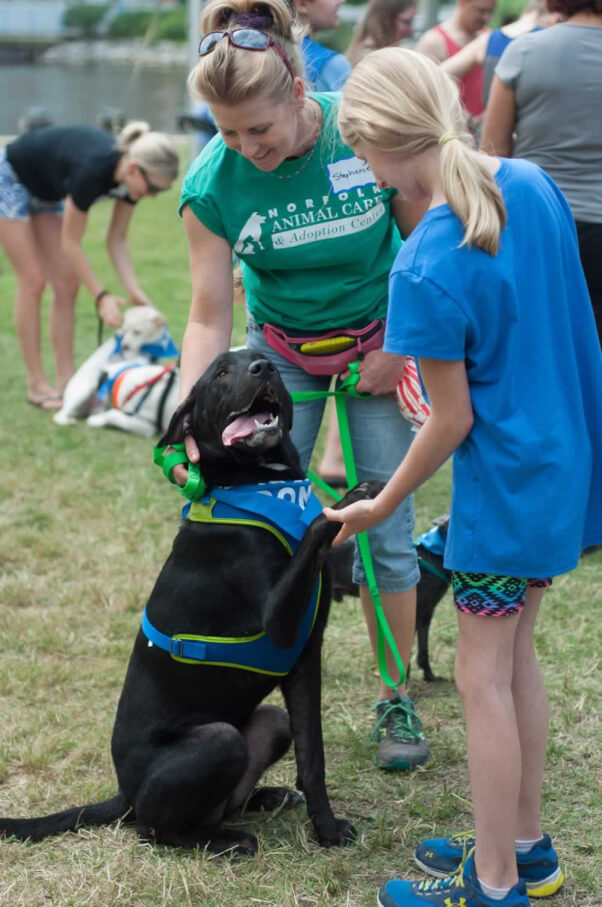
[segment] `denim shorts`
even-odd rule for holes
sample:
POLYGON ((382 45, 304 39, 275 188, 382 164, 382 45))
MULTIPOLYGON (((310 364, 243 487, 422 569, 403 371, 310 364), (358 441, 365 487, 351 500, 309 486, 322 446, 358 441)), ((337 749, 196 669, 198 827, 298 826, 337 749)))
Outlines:
MULTIPOLYGON (((413 435, 412 427, 400 414, 396 400, 392 394, 363 398, 347 398, 347 408, 352 444, 359 481, 372 480, 387 481, 395 471, 409 448, 413 435)), ((414 515, 412 495, 400 505, 392 516, 368 532, 378 589, 383 593, 393 594, 407 591, 418 583, 420 576, 413 539, 414 515)), ((265 355, 276 365, 289 392, 330 389, 331 377, 310 375, 275 352, 265 340, 262 329, 250 318, 247 329, 247 347, 265 355)), ((308 468, 322 419, 326 399, 296 403, 291 437, 299 452, 303 470, 308 468)), ((361 585, 367 585, 367 578, 356 546, 352 580, 361 585)))
POLYGON ((62 215, 64 208, 63 201, 44 201, 34 196, 19 182, 16 174, 6 157, 6 152, 3 147, 0 151, 0 218, 15 220, 27 220, 30 216, 40 213, 52 213, 62 215))

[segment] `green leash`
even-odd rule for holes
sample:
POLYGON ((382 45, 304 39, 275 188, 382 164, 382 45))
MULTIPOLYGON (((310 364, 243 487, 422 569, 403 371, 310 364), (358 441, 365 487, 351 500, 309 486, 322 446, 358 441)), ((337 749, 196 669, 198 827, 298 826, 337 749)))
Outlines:
POLYGON ((202 498, 206 490, 206 485, 200 471, 199 465, 188 460, 183 442, 169 445, 170 450, 167 454, 168 445, 155 445, 153 451, 153 462, 161 469, 169 482, 177 486, 179 493, 192 502, 202 498), (188 464, 188 479, 184 487, 178 486, 172 474, 173 467, 180 464, 188 464))
MULTIPOLYGON (((358 545, 367 580, 368 587, 374 606, 376 618, 378 667, 384 685, 394 688, 404 683, 406 675, 404 666, 383 610, 375 575, 368 537, 365 532, 357 534, 358 545), (390 650, 399 673, 399 678, 396 682, 391 678, 386 661, 385 640, 390 650)), ((369 394, 358 392, 355 387, 359 380, 358 362, 349 363, 350 376, 342 381, 334 391, 302 391, 291 394, 293 402, 302 402, 334 396, 346 474, 349 487, 355 486, 358 482, 357 474, 351 441, 346 401, 348 395, 358 398, 371 396, 369 394)), ((317 475, 308 470, 308 477, 319 487, 337 500, 342 500, 341 496, 317 475)))

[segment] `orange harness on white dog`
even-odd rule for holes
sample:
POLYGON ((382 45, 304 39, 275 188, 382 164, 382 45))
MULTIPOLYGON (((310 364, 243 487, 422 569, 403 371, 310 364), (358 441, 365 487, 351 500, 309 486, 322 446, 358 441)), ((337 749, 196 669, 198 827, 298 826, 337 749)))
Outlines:
MULTIPOLYGON (((135 395, 141 391, 145 391, 149 392, 151 388, 167 374, 173 371, 176 363, 172 363, 161 370, 158 374, 147 380, 135 386, 130 390, 122 401, 119 400, 119 392, 120 386, 127 373, 133 368, 142 367, 139 363, 118 372, 112 382, 110 389, 112 406, 116 409, 123 410, 125 406, 135 395)), ((146 396, 145 394, 139 402, 137 409, 141 406, 146 396)))

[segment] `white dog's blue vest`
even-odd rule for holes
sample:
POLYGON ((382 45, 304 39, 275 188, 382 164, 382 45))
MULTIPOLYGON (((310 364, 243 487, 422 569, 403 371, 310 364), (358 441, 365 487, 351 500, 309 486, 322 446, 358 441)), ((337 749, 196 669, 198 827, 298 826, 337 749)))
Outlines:
MULTIPOLYGON (((322 512, 322 505, 313 491, 309 479, 272 482, 228 488, 215 487, 199 501, 184 506, 183 517, 198 522, 229 524, 241 524, 260 528, 273 534, 292 556, 310 523, 322 512)), ((145 610, 142 622, 142 629, 150 643, 170 653, 174 659, 185 663, 227 666, 270 675, 283 676, 289 673, 299 657, 312 631, 317 613, 321 587, 321 574, 317 580, 294 642, 289 648, 278 648, 263 631, 251 637, 231 638, 178 634, 171 636, 162 633, 152 625, 145 610)))

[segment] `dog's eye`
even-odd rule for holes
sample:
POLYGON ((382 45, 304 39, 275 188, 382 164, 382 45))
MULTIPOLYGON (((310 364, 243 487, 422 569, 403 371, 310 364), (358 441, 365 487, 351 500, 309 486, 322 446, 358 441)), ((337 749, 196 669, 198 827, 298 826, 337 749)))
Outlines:
POLYGON ((227 376, 229 373, 228 368, 225 366, 219 366, 216 372, 216 377, 219 378, 227 376))

